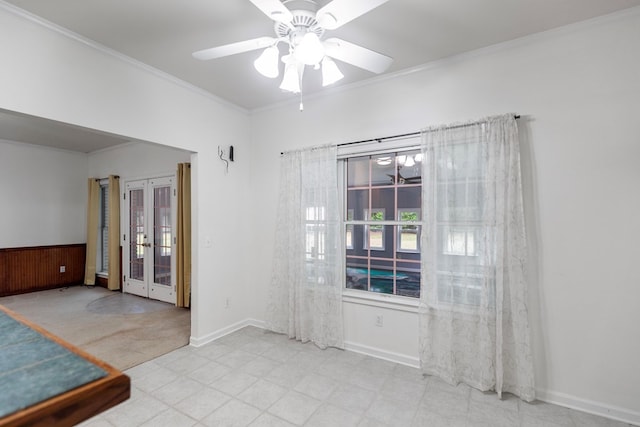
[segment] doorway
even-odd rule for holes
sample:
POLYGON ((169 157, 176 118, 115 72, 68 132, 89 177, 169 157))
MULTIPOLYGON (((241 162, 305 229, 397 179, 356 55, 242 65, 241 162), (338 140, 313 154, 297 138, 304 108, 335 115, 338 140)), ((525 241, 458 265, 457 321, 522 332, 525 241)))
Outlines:
POLYGON ((175 304, 176 300, 175 269, 175 213, 176 199, 175 176, 137 180, 126 182, 124 196, 124 230, 123 259, 124 281, 123 292, 175 304))

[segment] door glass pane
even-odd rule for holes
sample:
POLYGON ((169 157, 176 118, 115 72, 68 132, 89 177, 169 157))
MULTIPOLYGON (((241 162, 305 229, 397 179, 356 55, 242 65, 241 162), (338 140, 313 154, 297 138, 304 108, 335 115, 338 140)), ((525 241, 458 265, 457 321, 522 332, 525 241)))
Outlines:
POLYGON ((144 280, 144 245, 145 241, 144 220, 144 189, 130 190, 129 195, 130 204, 129 209, 130 215, 129 222, 130 226, 129 257, 129 275, 131 279, 140 280, 144 280))
POLYGON ((171 186, 155 187, 153 194, 154 206, 154 283, 168 285, 171 283, 171 256, 172 224, 170 198, 171 186))
POLYGON ((100 232, 101 242, 99 252, 100 250, 101 267, 99 271, 107 273, 109 268, 108 259, 108 241, 109 227, 108 229, 109 221, 109 208, 108 203, 109 199, 108 194, 108 185, 101 185, 100 190, 100 199, 101 203, 100 216, 100 232))

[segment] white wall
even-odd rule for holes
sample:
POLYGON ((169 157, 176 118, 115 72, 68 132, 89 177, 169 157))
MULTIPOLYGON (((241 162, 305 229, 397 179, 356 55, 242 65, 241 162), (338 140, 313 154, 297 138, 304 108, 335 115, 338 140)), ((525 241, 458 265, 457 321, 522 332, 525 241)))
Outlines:
POLYGON ((248 318, 246 279, 247 269, 243 262, 248 237, 249 206, 247 193, 250 158, 249 145, 249 118, 247 113, 190 88, 126 61, 18 15, 0 4, 0 55, 2 62, 0 69, 0 109, 42 117, 128 137, 197 152, 192 161, 194 218, 192 339, 203 340, 225 327, 248 318), (217 154, 217 145, 235 145, 237 160, 226 174, 217 154), (211 247, 203 247, 204 236, 209 236, 213 243, 211 247), (224 303, 227 297, 230 301, 228 309, 224 303))
POLYGON ((84 243, 86 239, 87 155, 79 153, 0 140, 0 248, 37 246, 84 243))
MULTIPOLYGON (((640 341, 638 331, 640 320, 640 275, 635 267, 640 259, 640 192, 637 187, 640 180, 640 129, 638 118, 640 111, 640 8, 435 63, 414 72, 306 100, 303 114, 294 102, 252 114, 252 190, 253 210, 261 212, 260 221, 254 224, 253 310, 255 318, 263 318, 273 248, 279 153, 284 150, 333 142, 337 143, 416 131, 428 125, 470 120, 489 115, 510 112, 522 114, 519 124, 521 131, 526 212, 534 264, 530 296, 537 387, 543 399, 640 422, 640 341)), ((346 302, 346 339, 354 346, 390 356, 398 352, 405 361, 417 359, 417 322, 415 314, 346 302), (385 315, 385 327, 374 327, 374 315, 385 315)))
POLYGON ((106 177, 111 174, 119 175, 121 184, 128 180, 141 179, 171 175, 176 173, 178 162, 190 162, 191 152, 148 143, 135 142, 91 153, 88 156, 88 169, 90 177, 106 177))

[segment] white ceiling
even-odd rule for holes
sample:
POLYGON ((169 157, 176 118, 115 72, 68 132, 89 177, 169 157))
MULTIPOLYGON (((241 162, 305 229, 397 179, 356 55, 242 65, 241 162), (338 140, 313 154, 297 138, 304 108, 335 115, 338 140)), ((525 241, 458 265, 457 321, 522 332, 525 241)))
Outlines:
POLYGON ((130 139, 64 123, 42 118, 0 110, 0 139, 2 140, 25 143, 87 153, 130 142, 130 139))
MULTIPOLYGON (((280 79, 268 79, 257 73, 252 64, 261 51, 254 51, 209 61, 198 61, 191 56, 193 51, 263 36, 274 36, 273 22, 248 0, 81 0, 0 0, 0 4, 9 3, 107 47, 174 76, 247 110, 252 110, 299 97, 279 90, 280 79)), ((334 31, 327 31, 324 37, 338 37, 395 58, 387 73, 394 73, 443 58, 635 6, 640 6, 640 0, 390 0, 377 8, 334 31)), ((346 77, 334 85, 350 85, 376 76, 370 72, 336 61, 346 77)), ((303 78, 303 94, 321 92, 320 73, 309 69, 303 78)), ((318 0, 319 7, 325 5, 328 0, 318 0)), ((301 0, 292 0, 288 5, 292 7, 301 0)), ((0 138, 7 139, 0 130, 0 138)))

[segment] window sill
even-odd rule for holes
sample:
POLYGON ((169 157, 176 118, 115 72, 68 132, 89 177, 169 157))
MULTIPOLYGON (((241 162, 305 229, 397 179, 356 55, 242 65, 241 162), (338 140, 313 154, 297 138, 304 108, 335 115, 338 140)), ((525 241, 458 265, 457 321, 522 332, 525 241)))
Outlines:
POLYGON ((365 291, 346 289, 343 292, 343 302, 391 309, 401 311, 416 313, 418 312, 419 300, 416 298, 402 297, 394 295, 382 294, 365 291))
POLYGON ((108 273, 100 272, 96 273, 96 276, 98 277, 105 278, 109 278, 108 273))

